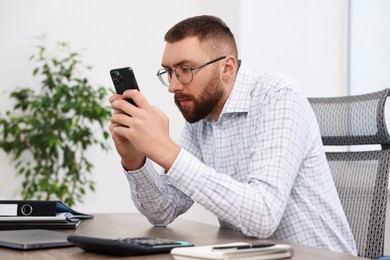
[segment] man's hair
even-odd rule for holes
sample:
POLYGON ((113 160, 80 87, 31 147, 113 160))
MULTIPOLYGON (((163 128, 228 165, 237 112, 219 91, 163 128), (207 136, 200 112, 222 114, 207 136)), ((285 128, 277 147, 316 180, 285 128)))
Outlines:
POLYGON ((224 55, 232 55, 238 58, 238 53, 236 43, 234 36, 228 26, 219 18, 214 16, 205 15, 188 18, 178 23, 171 28, 165 35, 164 40, 169 43, 174 43, 184 39, 188 37, 197 37, 201 43, 207 43, 211 45, 209 45, 211 54, 224 55))

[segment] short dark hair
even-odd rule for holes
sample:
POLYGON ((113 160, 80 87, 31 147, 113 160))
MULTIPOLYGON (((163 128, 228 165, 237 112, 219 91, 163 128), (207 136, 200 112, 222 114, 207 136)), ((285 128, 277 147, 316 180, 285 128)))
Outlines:
POLYGON ((236 42, 233 34, 228 26, 219 18, 214 16, 205 15, 188 18, 178 23, 171 28, 165 35, 164 40, 169 43, 174 43, 184 39, 188 37, 197 37, 200 42, 210 42, 211 53, 212 52, 218 55, 234 55, 237 59, 238 55, 236 42))

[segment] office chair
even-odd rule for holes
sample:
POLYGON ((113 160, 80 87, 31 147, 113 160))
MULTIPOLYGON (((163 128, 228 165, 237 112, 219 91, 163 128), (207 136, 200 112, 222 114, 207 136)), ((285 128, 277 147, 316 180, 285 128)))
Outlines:
POLYGON ((390 93, 390 88, 378 92, 362 95, 326 98, 308 98, 316 116, 320 127, 323 144, 327 146, 343 146, 342 150, 329 152, 326 149, 326 154, 335 185, 357 246, 358 255, 362 257, 375 258, 383 256, 384 245, 385 221, 390 163, 390 137, 385 123, 384 112, 386 98, 390 93), (361 151, 362 145, 369 145, 369 150, 361 151), (360 150, 355 152, 353 146, 357 146, 360 150), (373 145, 377 145, 380 149, 373 149, 373 145))

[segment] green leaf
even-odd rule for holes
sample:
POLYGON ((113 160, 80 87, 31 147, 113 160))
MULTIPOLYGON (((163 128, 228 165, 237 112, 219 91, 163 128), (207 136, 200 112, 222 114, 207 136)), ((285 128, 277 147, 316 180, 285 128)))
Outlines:
POLYGON ((36 76, 38 74, 39 70, 39 68, 35 68, 33 71, 33 75, 36 76))

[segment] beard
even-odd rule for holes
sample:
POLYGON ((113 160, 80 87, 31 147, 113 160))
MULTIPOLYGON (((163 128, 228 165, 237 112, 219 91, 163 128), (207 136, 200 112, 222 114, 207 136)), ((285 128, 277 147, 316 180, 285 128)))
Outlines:
POLYGON ((225 93, 225 91, 219 79, 219 73, 214 73, 212 78, 208 81, 202 92, 201 92, 198 100, 193 95, 177 93, 174 95, 175 103, 179 109, 186 121, 192 124, 198 121, 207 117, 215 108, 218 105, 225 93), (190 99, 194 103, 192 108, 187 107, 187 108, 181 106, 179 99, 190 99))

